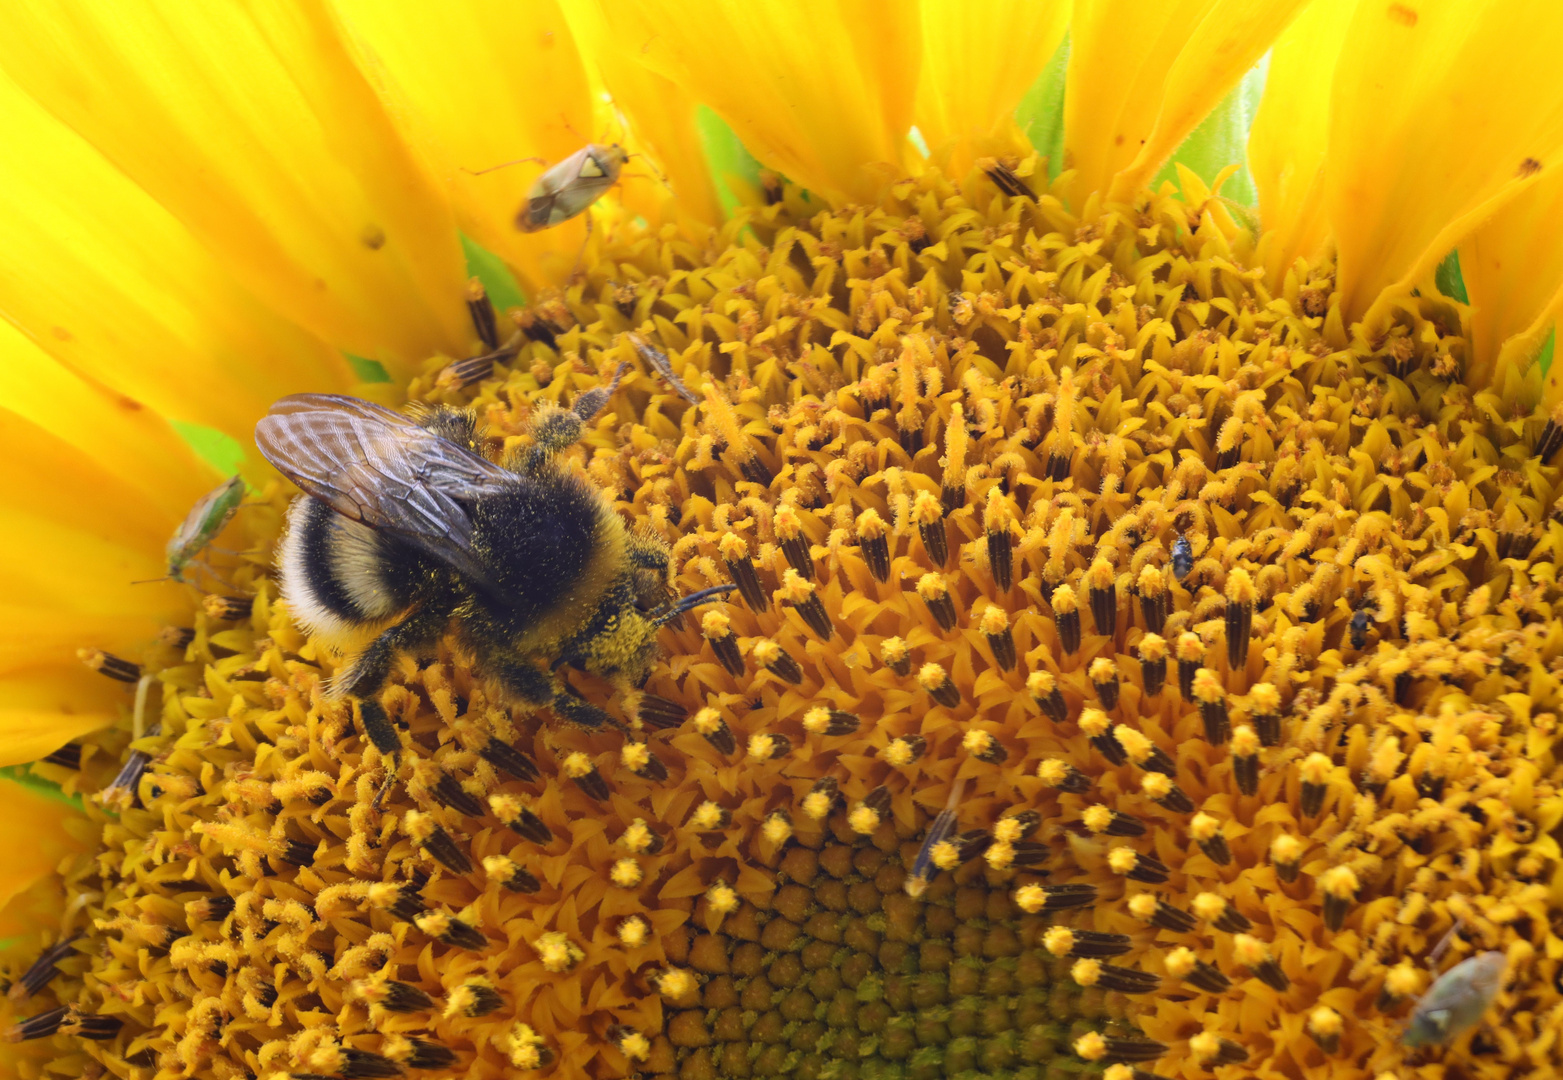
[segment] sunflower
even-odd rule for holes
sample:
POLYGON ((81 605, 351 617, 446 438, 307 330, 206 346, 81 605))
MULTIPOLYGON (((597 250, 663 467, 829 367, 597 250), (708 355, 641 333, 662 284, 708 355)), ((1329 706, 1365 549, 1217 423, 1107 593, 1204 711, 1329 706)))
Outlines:
POLYGON ((18 1077, 618 1076, 831 1078, 1264 1076, 1549 1075, 1563 1063, 1563 871, 1557 734, 1563 394, 1550 364, 1563 290, 1563 85, 1553 75, 1563 14, 1545 2, 1147 0, 903 5, 672 2, 100 4, 23 2, 2 17, 0 107, 6 126, 3 273, 8 608, 0 729, 0 970, 7 976, 0 1059, 18 1077), (576 679, 615 726, 576 728, 500 694, 452 637, 433 656, 399 658, 381 698, 397 748, 379 748, 328 681, 345 659, 300 629, 271 571, 291 488, 253 451, 252 426, 281 395, 312 390, 473 409, 491 452, 527 442, 532 413, 606 383, 628 372, 570 459, 637 529, 669 545, 674 592, 737 586, 662 632, 663 662, 631 693, 576 679), (514 219, 542 172, 594 141, 628 152, 614 193, 555 229, 519 231, 514 219), (248 493, 170 568, 164 548, 205 494, 237 472, 248 493))

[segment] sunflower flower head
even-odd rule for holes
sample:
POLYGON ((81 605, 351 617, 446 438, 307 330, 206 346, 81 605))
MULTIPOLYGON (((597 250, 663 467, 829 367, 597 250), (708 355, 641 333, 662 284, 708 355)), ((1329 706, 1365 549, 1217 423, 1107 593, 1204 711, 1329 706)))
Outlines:
MULTIPOLYGON (((125 697, 119 723, 80 734, 29 770, 81 799, 76 840, 21 895, 35 909, 5 951, 7 1054, 20 1075, 291 1077, 465 1076, 902 1078, 1196 1075, 1236 1065, 1257 1075, 1370 1077, 1442 1059, 1478 1077, 1557 1067, 1560 769, 1554 753, 1563 637, 1555 620, 1562 425, 1539 369, 1511 363, 1540 308, 1505 314, 1506 338, 1391 240, 1278 179, 1271 113, 1255 128, 1254 183, 1294 212, 1261 230, 1224 186, 1181 165, 1152 187, 1153 172, 1218 96, 1169 59, 1162 112, 1124 104, 1117 139, 1085 141, 1077 119, 1121 92, 1084 81, 1105 40, 1101 14, 1076 13, 1062 159, 1051 161, 1008 128, 963 130, 963 93, 933 58, 914 94, 866 53, 825 81, 857 110, 802 133, 749 113, 700 61, 702 33, 724 30, 763 88, 780 70, 742 28, 674 19, 642 39, 639 13, 569 23, 607 74, 710 101, 767 163, 780 167, 719 225, 604 209, 572 275, 500 313, 481 283, 460 288, 475 340, 405 365, 407 401, 471 410, 484 456, 518 461, 549 416, 602 398, 567 466, 670 552, 669 592, 733 589, 660 632, 661 658, 644 684, 613 694, 588 677, 570 684, 614 719, 589 729, 511 699, 452 634, 425 655, 397 655, 374 703, 355 701, 332 680, 353 658, 306 632, 269 572, 292 488, 273 478, 249 494, 224 535, 240 553, 210 555, 221 589, 160 615, 168 629, 128 657, 83 641, 84 674, 125 697), (845 136, 878 110, 875 130, 917 124, 935 152, 913 159, 892 141, 851 156, 845 136), (1401 1035, 1439 1006, 1442 1042, 1413 1050, 1401 1035), (651 42, 633 67, 617 38, 651 42)), ((1234 80, 1277 37, 1271 77, 1295 96, 1313 90, 1294 35, 1315 34, 1343 55, 1392 33, 1361 12, 1279 4, 1244 36, 1222 20, 1200 23, 1204 50, 1242 39, 1234 80)), ((361 12, 357 61, 395 94, 402 47, 361 12)), ((507 235, 499 248, 532 284, 554 264, 507 235)), ((467 178, 451 182, 460 215, 489 198, 467 178)), ((1062 17, 1021 28, 1051 54, 1062 17)))

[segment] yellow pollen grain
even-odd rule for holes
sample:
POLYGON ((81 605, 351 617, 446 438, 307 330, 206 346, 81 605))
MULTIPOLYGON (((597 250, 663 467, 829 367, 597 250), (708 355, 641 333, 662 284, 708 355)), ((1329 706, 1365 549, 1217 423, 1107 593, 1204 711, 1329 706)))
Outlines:
POLYGON ((697 983, 692 973, 680 968, 670 968, 659 975, 656 980, 657 989, 666 998, 675 1001, 691 996, 697 988, 697 983))
POLYGON ((1205 654, 1205 644, 1197 634, 1190 632, 1179 633, 1175 643, 1175 651, 1177 659, 1181 662, 1202 662, 1205 654))
POLYGON ((992 832, 996 841, 1004 843, 1012 843, 1022 838, 1022 823, 1016 817, 1000 818, 994 825, 992 832))
POLYGON ((824 820, 830 813, 835 801, 832 795, 824 792, 811 792, 802 800, 802 810, 807 817, 814 820, 824 820))
POLYGON ((589 775, 595 771, 595 766, 590 756, 584 752, 576 751, 567 755, 561 765, 564 774, 573 779, 579 779, 589 775))
MULTIPOLYGON (((1163 571, 1154 566, 1147 564, 1140 571, 1136 581, 1136 586, 1142 596, 1156 597, 1165 591, 1165 580, 1163 571)), ((1144 654, 1144 638, 1140 647, 1142 656, 1144 654)), ((1146 635, 1147 638, 1155 635, 1146 635)), ((1161 640, 1158 635, 1157 640, 1161 640)))
POLYGON ((708 800, 701 803, 691 816, 690 821, 695 828, 703 830, 712 830, 721 828, 727 816, 727 812, 717 803, 708 800))
POLYGON ((1094 805, 1087 808, 1082 814, 1082 821, 1089 830, 1096 833, 1104 832, 1110 827, 1114 819, 1114 814, 1111 809, 1103 805, 1094 805))
POLYGON ((1344 1030, 1344 1021, 1340 1013, 1327 1006, 1319 1006, 1309 1012, 1307 1023, 1308 1030, 1311 1034, 1325 1038, 1338 1035, 1344 1030))
POLYGON ((621 1051, 627 1058, 637 1061, 646 1061, 651 1053, 651 1042, 645 1035, 639 1032, 631 1032, 620 1039, 618 1044, 621 1051))
POLYGON ((543 1052, 544 1040, 531 1026, 523 1022, 517 1022, 508 1034, 508 1055, 512 1065, 519 1069, 536 1069, 547 1062, 543 1052))
POLYGON ((533 949, 546 970, 557 973, 567 971, 584 958, 585 954, 564 932, 554 931, 540 935, 533 945, 533 949))
POLYGON ((1093 683, 1100 684, 1111 682, 1117 675, 1117 670, 1112 661, 1104 657, 1098 657, 1091 662, 1088 669, 1088 676, 1093 683))
POLYGON ((1334 767, 1330 758, 1322 753, 1315 752, 1308 755, 1301 764, 1299 774, 1304 783, 1314 785, 1322 785, 1326 783, 1334 767))
POLYGON ((751 736, 747 746, 747 755, 750 760, 759 761, 768 761, 774 757, 778 744, 773 737, 765 733, 758 733, 751 736))
POLYGON ((1198 961, 1198 956, 1193 950, 1187 947, 1181 946, 1169 951, 1164 961, 1167 973, 1173 977, 1181 979, 1192 973, 1196 968, 1198 961))
POLYGON ((649 927, 645 920, 637 916, 631 916, 619 924, 616 931, 620 944, 626 948, 638 948, 645 944, 649 937, 649 927))
POLYGON ((1067 585, 1060 585, 1053 593, 1051 605, 1056 613, 1060 615, 1066 615, 1078 611, 1078 601, 1074 590, 1067 585))
POLYGON ((1050 671, 1033 671, 1026 679, 1026 690, 1032 696, 1038 698, 1045 698, 1052 694, 1056 686, 1055 678, 1050 671))
POLYGON ((858 537, 862 539, 876 539, 884 536, 888 530, 884 521, 874 509, 870 508, 863 511, 858 517, 855 526, 858 537))
POLYGON ((614 885, 623 888, 633 888, 639 886, 644 879, 644 872, 638 860, 631 857, 624 857, 615 861, 610 871, 610 879, 614 885))
POLYGON ((921 526, 930 526, 942 521, 944 513, 940 501, 927 491, 919 491, 912 502, 911 515, 913 522, 921 526))
MULTIPOLYGON (((969 729, 962 738, 962 749, 971 754, 978 755, 988 752, 994 741, 992 735, 985 731, 978 729, 969 729)), ((940 674, 942 683, 943 674, 942 668, 940 674)))
POLYGON ((1283 864, 1294 864, 1300 859, 1303 848, 1302 842, 1295 836, 1283 833, 1276 836, 1272 841, 1270 847, 1270 855, 1275 862, 1283 864))
POLYGON ((1107 856, 1108 865, 1117 874, 1127 874, 1135 869, 1138 865, 1140 856, 1134 849, 1126 846, 1118 846, 1110 850, 1107 856))
POLYGON ((960 848, 956 845, 948 841, 943 841, 934 845, 930 853, 931 860, 936 867, 942 870, 954 870, 961 865, 960 848))
POLYGON ((755 661, 763 666, 769 666, 779 659, 782 654, 782 647, 770 639, 762 639, 755 642, 753 648, 753 654, 755 661))
POLYGON ((1095 986, 1101 978, 1102 966, 1100 962, 1094 959, 1087 958, 1076 961, 1070 968, 1070 976, 1078 984, 1085 987, 1095 986))
POLYGON ((438 824, 430 815, 414 810, 409 810, 404 815, 402 821, 403 830, 409 838, 419 843, 423 843, 432 837, 440 828, 438 824))
POLYGON ((1214 838, 1221 833, 1221 823, 1217 818, 1203 812, 1198 812, 1189 821, 1189 833, 1196 841, 1206 841, 1214 838))
POLYGON ((1043 946, 1048 952, 1057 957, 1066 957, 1074 947, 1075 937, 1073 931, 1066 927, 1057 926, 1047 929, 1043 936, 1043 946))
POLYGON ((1204 1031, 1190 1037, 1188 1044, 1190 1052, 1201 1061, 1210 1061, 1218 1057, 1221 1053, 1221 1040, 1215 1033, 1204 1031))
POLYGON ((727 533, 718 540, 718 551, 726 561, 736 562, 748 558, 749 550, 747 542, 740 536, 734 533, 727 533))
POLYGON ((930 661, 919 668, 917 675, 917 681, 922 688, 929 691, 937 690, 945 684, 948 680, 947 672, 939 663, 930 661))
POLYGON ((1120 1063, 1107 1066, 1102 1075, 1102 1080, 1135 1080, 1135 1070, 1130 1066, 1120 1063))
POLYGON ((1233 729, 1230 741, 1231 750, 1234 755, 1240 757, 1251 757, 1257 755, 1261 747, 1259 737, 1253 728, 1247 725, 1238 725, 1233 729))
POLYGON ((642 853, 649 849, 654 843, 654 835, 643 819, 636 817, 632 822, 621 834, 618 842, 629 851, 636 853, 642 853))
POLYGON ((1039 763, 1036 773, 1037 777, 1050 786, 1059 786, 1069 778, 1071 767, 1068 762, 1058 758, 1047 758, 1039 763))
POLYGON ((1191 911, 1199 918, 1204 921, 1211 922, 1221 918, 1228 908, 1228 903, 1226 899, 1217 894, 1209 892, 1201 892, 1195 896, 1190 904, 1191 911))
POLYGON ((1003 609, 995 604, 990 604, 984 611, 981 617, 980 624, 981 632, 987 636, 994 637, 1001 635, 1007 630, 1009 624, 1007 615, 1003 609))
POLYGON ((1115 740, 1132 760, 1139 762, 1150 756, 1155 748, 1153 743, 1141 732, 1126 725, 1115 725, 1111 732, 1115 740))
POLYGON ((1153 663, 1167 659, 1169 651, 1169 645, 1162 636, 1152 633, 1147 633, 1140 640, 1137 647, 1140 659, 1153 663))
POLYGON ((1193 696, 1201 702, 1212 703, 1224 700, 1226 695, 1226 689, 1215 672, 1207 668, 1200 668, 1195 674, 1192 683, 1193 696))
POLYGON ((705 613, 701 620, 702 633, 707 639, 719 641, 726 638, 731 632, 731 618, 724 612, 712 610, 705 613))
POLYGON ((887 745, 881 756, 890 766, 897 768, 904 768, 914 763, 917 757, 914 747, 904 739, 896 738, 887 745))
POLYGON ((1257 968, 1269 961, 1269 951, 1264 942, 1251 935, 1240 933, 1233 935, 1232 944, 1234 959, 1245 967, 1257 968))
POLYGON ((930 572, 922 575, 918 580, 916 590, 919 596, 926 601, 936 601, 948 596, 948 587, 942 575, 930 572))
POLYGON ((719 880, 706 891, 706 900, 709 907, 712 912, 719 915, 725 915, 737 910, 740 902, 736 890, 719 880))
POLYGON ((1022 886, 1016 889, 1013 898, 1015 903, 1022 911, 1032 914, 1041 912, 1046 904, 1047 898, 1046 888, 1032 884, 1022 886))
POLYGON ((852 810, 848 816, 848 824, 852 831, 860 835, 872 835, 879 827, 881 820, 879 813, 870 806, 858 806, 852 810))
POLYGON ((1348 866, 1337 866, 1324 871, 1318 878, 1319 886, 1325 894, 1341 899, 1350 899, 1356 895, 1360 887, 1356 873, 1348 866))
POLYGON ((1148 772, 1141 777, 1141 790, 1148 797, 1154 800, 1160 800, 1167 797, 1171 793, 1173 786, 1173 781, 1165 775, 1160 773, 1148 772))
POLYGON ((1107 713, 1100 709, 1094 708, 1084 708, 1078 720, 1078 725, 1082 733, 1094 738, 1107 734, 1112 726, 1112 722, 1107 713))
POLYGON ((1000 871, 1007 869, 1013 864, 1015 850, 1012 844, 1002 841, 995 841, 983 853, 984 859, 993 870, 1000 871))
POLYGON ((791 821, 785 816, 778 814, 767 815, 761 827, 761 833, 764 840, 774 847, 778 847, 788 841, 792 836, 794 831, 791 821))
POLYGON ((1245 569, 1239 567, 1233 569, 1227 577, 1225 595, 1230 602, 1241 604, 1253 604, 1258 596, 1252 577, 1245 569))
POLYGON ((651 751, 645 743, 635 742, 626 742, 620 749, 620 761, 629 771, 638 773, 649 763, 651 756, 651 751))
POLYGON ((895 665, 905 660, 909 653, 909 649, 905 641, 898 637, 889 637, 880 643, 880 657, 886 665, 895 665))
POLYGON ((1159 901, 1155 895, 1148 893, 1137 893, 1128 900, 1128 908, 1133 916, 1142 920, 1148 920, 1158 911, 1159 901))
POLYGON ((1388 993, 1398 998, 1409 997, 1419 992, 1423 982, 1422 975, 1409 959, 1405 959, 1388 969, 1385 975, 1384 988, 1388 993))
POLYGON ((697 732, 703 735, 708 735, 716 733, 726 726, 718 710, 710 707, 706 707, 699 710, 691 719, 691 724, 697 732))
POLYGON ((1107 1053, 1107 1044, 1105 1039, 1099 1032, 1088 1032, 1076 1039, 1072 1046, 1075 1054, 1085 1061, 1092 1062, 1101 1060, 1107 1053))

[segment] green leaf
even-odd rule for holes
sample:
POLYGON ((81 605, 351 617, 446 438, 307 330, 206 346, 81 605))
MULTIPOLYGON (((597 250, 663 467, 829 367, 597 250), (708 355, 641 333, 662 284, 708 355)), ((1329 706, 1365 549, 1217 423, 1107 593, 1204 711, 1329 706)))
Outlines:
POLYGON ((226 433, 198 424, 175 420, 170 422, 176 432, 202 460, 211 465, 224 477, 231 477, 241 469, 247 457, 244 446, 226 433))
POLYGON ((1015 110, 1014 120, 1038 152, 1046 158, 1049 179, 1055 179, 1062 170, 1064 150, 1064 105, 1065 83, 1070 52, 1070 39, 1067 32, 1041 74, 1029 89, 1015 110))
POLYGON ((743 202, 729 187, 727 178, 731 176, 747 182, 757 190, 760 186, 760 163, 752 156, 729 126, 709 107, 700 104, 696 112, 696 128, 704 150, 708 166, 724 213, 730 214, 743 202))
POLYGON ((1469 304, 1469 298, 1463 280, 1458 251, 1452 251, 1439 265, 1435 273, 1435 284, 1441 294, 1463 304, 1469 304))
POLYGON ((1539 353, 1537 358, 1543 379, 1547 376, 1554 357, 1557 334, 1556 326, 1554 325, 1539 353))
MULTIPOLYGON (((526 302, 524 294, 513 275, 500 257, 478 244, 464 233, 460 237, 466 259, 468 276, 477 278, 483 285, 497 311, 502 313, 512 307, 524 307, 526 302)), ((367 378, 363 381, 380 381, 367 378)))
POLYGON ((84 812, 83 802, 79 795, 68 795, 56 784, 31 772, 27 764, 0 768, 0 781, 8 781, 16 783, 49 800, 65 804, 84 812))
POLYGON ((1268 55, 1247 73, 1239 83, 1182 143, 1153 179, 1149 187, 1155 191, 1167 180, 1177 183, 1175 164, 1181 163, 1210 185, 1225 166, 1240 162, 1241 168, 1222 186, 1221 195, 1239 204, 1252 207, 1257 205, 1257 192, 1246 162, 1247 141, 1263 90, 1268 68, 1268 55))
POLYGON ((349 354, 344 354, 359 381, 367 383, 390 383, 392 379, 384 366, 377 361, 349 354))

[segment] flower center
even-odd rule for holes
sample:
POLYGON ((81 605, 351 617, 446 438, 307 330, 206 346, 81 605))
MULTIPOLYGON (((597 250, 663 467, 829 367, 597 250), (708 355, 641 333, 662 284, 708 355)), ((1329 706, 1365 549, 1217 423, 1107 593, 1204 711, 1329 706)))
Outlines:
MULTIPOLYGON (((572 1076, 1037 1077, 1053 1057, 1183 1072, 1185 1061, 1369 1076, 1428 980, 1418 972, 1434 940, 1458 920, 1455 953, 1545 954, 1558 801, 1553 753, 1551 457, 1563 431, 1448 382, 1466 355, 1459 308, 1435 297, 1408 298, 1373 328, 1343 326, 1327 266, 1298 265, 1272 295, 1220 200, 1157 195, 1080 217, 993 162, 958 185, 936 173, 896 186, 885 205, 819 213, 796 191, 728 226, 706 247, 639 233, 610 239, 580 283, 518 315, 519 338, 483 361, 432 361, 411 396, 474 407, 492 442, 523 436, 535 401, 571 401, 621 361, 636 364, 578 462, 631 520, 670 543, 678 594, 733 581, 740 591, 663 632, 664 658, 644 688, 620 700, 588 677, 574 684, 635 732, 585 731, 501 698, 457 649, 400 661, 382 700, 405 750, 383 809, 373 803, 389 765, 323 685, 338 663, 301 635, 256 567, 235 574, 240 603, 210 602, 148 665, 159 726, 115 808, 89 807, 101 844, 62 877, 72 955, 31 982, 14 1036, 97 1061, 112 1074, 384 1076, 424 1068, 481 1077, 568 1061, 572 1076)), ((81 741, 78 788, 103 789, 126 759, 124 729, 81 741)), ((1512 1025, 1520 1042, 1469 1051, 1521 1056, 1558 994, 1538 970, 1512 1025)), ((282 496, 245 526, 274 541, 282 496)))

